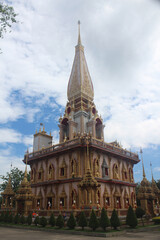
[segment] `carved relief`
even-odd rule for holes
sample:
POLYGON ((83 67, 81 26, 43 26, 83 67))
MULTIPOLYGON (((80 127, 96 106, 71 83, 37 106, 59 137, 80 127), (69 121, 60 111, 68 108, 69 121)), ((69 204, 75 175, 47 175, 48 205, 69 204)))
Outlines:
POLYGON ((113 166, 113 178, 115 179, 119 179, 119 175, 118 166, 119 165, 115 164, 113 166))

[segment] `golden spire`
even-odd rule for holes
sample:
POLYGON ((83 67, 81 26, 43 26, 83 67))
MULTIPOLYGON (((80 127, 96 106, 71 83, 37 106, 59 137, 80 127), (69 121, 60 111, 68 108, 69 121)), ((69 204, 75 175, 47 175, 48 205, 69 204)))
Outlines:
POLYGON ((26 164, 24 177, 23 181, 26 182, 27 182, 27 166, 28 156, 29 152, 27 148, 26 157, 26 164))
POLYGON ((81 45, 81 41, 80 32, 80 23, 81 25, 80 20, 78 20, 78 45, 81 45))
POLYGON ((145 178, 146 177, 144 168, 143 157, 143 152, 141 147, 140 151, 142 163, 143 173, 143 178, 145 178))
POLYGON ((67 93, 68 99, 70 102, 73 98, 74 97, 78 98, 82 96, 87 97, 89 97, 91 100, 92 102, 94 95, 94 91, 92 82, 88 68, 84 53, 84 48, 81 43, 80 28, 80 21, 78 21, 78 43, 76 47, 74 48, 76 49, 75 53, 75 57, 73 63, 72 69, 70 77, 68 84, 68 88, 67 93))
POLYGON ((153 174, 151 161, 150 163, 151 171, 152 179, 152 183, 154 181, 153 174))

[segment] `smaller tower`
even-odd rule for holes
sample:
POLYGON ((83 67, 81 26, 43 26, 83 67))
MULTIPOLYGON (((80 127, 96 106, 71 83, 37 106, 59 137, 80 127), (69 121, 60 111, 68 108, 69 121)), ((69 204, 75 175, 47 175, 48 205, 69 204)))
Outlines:
POLYGON ((142 164, 143 172, 143 180, 141 181, 140 188, 139 188, 137 197, 140 201, 141 206, 144 210, 146 213, 147 214, 151 215, 152 217, 155 213, 154 212, 154 202, 156 198, 155 194, 154 193, 150 183, 146 178, 146 176, 144 166, 143 159, 143 155, 142 148, 140 151, 142 164))
POLYGON ((51 147, 52 145, 52 138, 51 134, 48 135, 45 130, 45 128, 43 124, 40 125, 43 125, 43 129, 41 131, 41 126, 38 133, 36 130, 36 133, 34 134, 33 147, 33 151, 35 151, 33 152, 38 151, 44 148, 51 147))
POLYGON ((8 184, 7 185, 4 191, 1 193, 2 197, 2 202, 1 209, 9 209, 13 208, 13 201, 15 194, 12 188, 11 181, 11 176, 9 176, 8 184))
POLYGON ((24 215, 27 216, 29 212, 30 211, 32 210, 32 206, 33 196, 31 186, 27 179, 27 166, 28 152, 27 154, 26 161, 26 165, 24 177, 22 181, 18 190, 17 189, 16 200, 16 212, 24 215))

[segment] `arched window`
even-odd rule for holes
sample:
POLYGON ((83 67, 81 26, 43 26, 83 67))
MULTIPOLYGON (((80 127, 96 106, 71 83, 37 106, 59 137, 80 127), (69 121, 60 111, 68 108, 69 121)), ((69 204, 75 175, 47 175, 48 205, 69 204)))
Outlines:
POLYGON ((130 182, 133 182, 133 171, 130 167, 129 169, 129 178, 130 182))
POLYGON ((97 139, 101 139, 102 137, 102 122, 98 117, 96 120, 96 137, 97 139))
POLYGON ((36 178, 36 170, 33 168, 31 171, 31 181, 34 182, 35 182, 36 178))
POLYGON ((55 175, 54 177, 55 173, 53 164, 51 164, 49 165, 48 174, 48 178, 49 180, 54 179, 55 175))
POLYGON ((69 140, 69 127, 68 120, 69 119, 65 118, 62 120, 63 130, 63 140, 69 140))
POLYGON ((117 164, 114 164, 113 167, 113 178, 115 179, 119 179, 118 168, 117 164))

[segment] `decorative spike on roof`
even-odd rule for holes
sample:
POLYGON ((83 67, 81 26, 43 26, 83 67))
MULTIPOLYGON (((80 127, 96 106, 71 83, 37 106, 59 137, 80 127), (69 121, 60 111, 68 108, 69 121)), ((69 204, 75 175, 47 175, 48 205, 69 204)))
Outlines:
POLYGON ((75 48, 75 56, 74 60, 70 77, 68 85, 68 89, 67 93, 68 97, 68 100, 71 100, 72 98, 76 98, 75 99, 82 96, 90 98, 90 100, 93 100, 94 95, 94 91, 92 81, 89 72, 87 64, 84 53, 84 48, 81 43, 80 30, 80 21, 78 21, 78 43, 76 47, 75 48))
POLYGON ((143 178, 146 178, 146 176, 144 168, 143 157, 143 152, 141 148, 140 150, 142 163, 143 173, 143 178))
POLYGON ((11 196, 15 195, 14 191, 13 191, 11 182, 11 178, 9 175, 9 179, 5 189, 1 194, 2 195, 6 195, 11 196))

